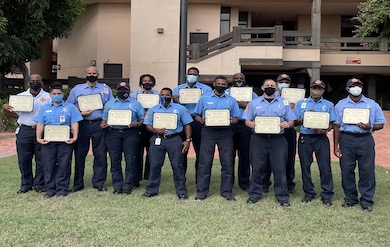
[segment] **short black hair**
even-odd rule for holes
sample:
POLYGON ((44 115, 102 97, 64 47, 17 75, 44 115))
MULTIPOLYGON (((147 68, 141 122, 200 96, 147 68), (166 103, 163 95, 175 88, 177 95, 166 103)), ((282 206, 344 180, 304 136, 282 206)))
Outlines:
POLYGON ((62 83, 57 81, 54 81, 50 86, 50 90, 48 91, 52 92, 52 90, 58 89, 62 91, 63 93, 63 90, 62 83))
POLYGON ((187 72, 188 74, 189 70, 196 70, 198 75, 199 75, 199 69, 195 67, 192 67, 188 68, 187 72))
POLYGON ((171 88, 165 87, 161 89, 160 92, 164 90, 167 91, 169 91, 172 96, 172 92, 173 93, 171 88))
POLYGON ((142 75, 141 75, 139 80, 139 84, 140 88, 142 86, 142 82, 145 77, 149 77, 153 84, 154 85, 156 85, 156 81, 155 77, 149 74, 144 74, 142 75))
POLYGON ((224 80, 227 82, 228 82, 227 78, 224 76, 221 75, 217 76, 214 80, 214 82, 219 79, 224 80))

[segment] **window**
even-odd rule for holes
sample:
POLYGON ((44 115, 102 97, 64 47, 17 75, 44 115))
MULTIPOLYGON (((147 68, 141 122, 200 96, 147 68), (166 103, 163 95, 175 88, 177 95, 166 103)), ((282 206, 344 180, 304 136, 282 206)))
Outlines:
POLYGON ((220 34, 222 35, 226 34, 230 32, 230 25, 231 11, 230 7, 221 7, 220 25, 220 34))
POLYGON ((239 15, 238 26, 241 27, 245 28, 248 27, 248 12, 239 12, 239 15))
POLYGON ((104 78, 122 78, 122 64, 109 64, 105 63, 104 66, 104 78))

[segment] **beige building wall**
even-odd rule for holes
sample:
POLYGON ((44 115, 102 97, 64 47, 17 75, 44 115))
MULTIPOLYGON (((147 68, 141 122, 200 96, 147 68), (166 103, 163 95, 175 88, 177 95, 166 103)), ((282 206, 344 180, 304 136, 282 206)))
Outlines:
POLYGON ((52 44, 50 43, 48 44, 47 44, 42 47, 42 51, 43 51, 41 59, 32 61, 29 66, 30 74, 39 74, 43 77, 41 78, 50 79, 56 79, 56 78, 55 74, 51 73, 52 49, 52 44))
MULTIPOLYGON (((195 32, 209 33, 209 40, 215 39, 220 36, 220 14, 221 4, 188 4, 188 33, 195 32)), ((188 43, 190 42, 189 35, 188 37, 188 43)))
POLYGON ((172 88, 178 85, 179 32, 180 4, 180 0, 159 0, 157 5, 155 0, 132 0, 131 7, 131 55, 130 74, 132 91, 138 89, 138 83, 140 75, 148 73, 156 77, 157 85, 155 89, 158 90, 167 86, 172 88), (164 28, 164 33, 157 33, 157 28, 164 28))
POLYGON ((107 62, 112 63, 118 63, 123 64, 123 77, 129 77, 130 73, 130 12, 130 4, 123 3, 121 4, 98 4, 88 5, 86 10, 74 27, 71 35, 67 38, 62 39, 58 41, 58 62, 61 66, 61 70, 57 71, 57 78, 65 79, 69 76, 73 76, 84 77, 85 68, 91 65, 92 60, 96 60, 96 67, 99 69, 100 77, 103 77, 103 64, 107 62))
MULTIPOLYGON (((341 35, 341 16, 339 15, 322 15, 321 20, 321 37, 340 37, 341 35)), ((297 21, 297 30, 303 32, 311 32, 311 16, 309 15, 299 15, 297 21)))

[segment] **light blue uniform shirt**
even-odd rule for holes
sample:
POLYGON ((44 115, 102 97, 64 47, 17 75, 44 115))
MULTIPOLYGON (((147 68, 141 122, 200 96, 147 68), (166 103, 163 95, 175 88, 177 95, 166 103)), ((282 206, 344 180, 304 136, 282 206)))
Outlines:
POLYGON ((38 112, 38 114, 32 119, 35 121, 44 125, 65 125, 69 126, 73 123, 83 120, 83 118, 80 113, 77 109, 73 104, 65 103, 63 100, 60 105, 56 106, 53 103, 42 106, 38 112))
POLYGON ((145 116, 144 124, 147 125, 153 126, 153 121, 154 113, 173 113, 177 114, 177 128, 174 130, 167 130, 167 135, 170 135, 182 132, 183 130, 183 126, 191 123, 193 120, 191 116, 185 107, 179 104, 171 102, 166 108, 161 104, 154 106, 148 110, 145 116))
MULTIPOLYGON (((244 109, 239 107, 239 111, 240 113, 238 119, 239 120, 243 120, 242 116, 244 112, 244 109)), ((259 97, 258 96, 256 93, 252 92, 252 100, 259 97)), ((225 94, 230 95, 230 90, 231 90, 230 88, 226 90, 225 93, 225 94)))
POLYGON ((130 98, 135 99, 133 100, 137 100, 137 95, 140 94, 159 94, 160 92, 154 89, 153 89, 149 92, 147 93, 143 90, 145 89, 141 89, 137 90, 133 92, 130 94, 130 98))
MULTIPOLYGON (((208 94, 213 92, 212 88, 209 86, 205 84, 199 83, 201 82, 196 82, 192 88, 199 88, 202 90, 202 95, 208 94)), ((172 95, 174 96, 179 95, 179 90, 185 88, 191 88, 188 84, 187 82, 184 84, 182 84, 173 89, 173 91, 172 95)), ((185 106, 191 115, 192 116, 196 115, 195 114, 195 110, 196 104, 183 104, 183 106, 185 106)))
POLYGON ((369 122, 370 125, 378 124, 382 124, 386 123, 386 121, 382 110, 378 104, 373 100, 366 97, 363 94, 362 97, 358 102, 354 102, 349 96, 341 100, 336 104, 335 109, 335 124, 340 125, 340 131, 346 132, 359 133, 367 133, 371 131, 365 130, 361 128, 354 124, 345 124, 342 122, 343 116, 343 112, 344 108, 357 108, 370 109, 369 122))
MULTIPOLYGON (((108 100, 114 99, 111 89, 106 84, 96 83, 96 85, 92 87, 88 85, 88 82, 85 83, 76 85, 71 91, 68 98, 66 102, 69 103, 73 104, 78 108, 79 108, 77 99, 79 96, 83 96, 95 94, 100 94, 100 95, 102 99, 103 106, 105 105, 108 100)), ((91 112, 88 116, 84 116, 84 119, 89 120, 102 119, 103 109, 99 109, 101 110, 95 110, 91 112)))
MULTIPOLYGON (((276 97, 269 103, 262 95, 250 102, 244 112, 242 118, 246 120, 255 121, 255 117, 259 116, 274 117, 279 117, 281 122, 289 121, 297 119, 288 102, 288 101, 281 97, 276 97)), ((282 127, 280 134, 284 134, 284 130, 282 127)))
POLYGON ((232 118, 236 118, 240 117, 240 113, 237 101, 232 96, 225 94, 220 95, 222 96, 218 96, 213 92, 208 94, 207 94, 200 97, 199 101, 195 108, 194 113, 201 116, 204 118, 206 109, 207 110, 214 109, 228 109, 230 112, 230 117, 232 118))
MULTIPOLYGON (((331 102, 322 98, 317 101, 315 101, 310 97, 311 98, 306 98, 297 102, 295 107, 294 112, 297 118, 303 118, 305 112, 308 111, 313 110, 316 112, 327 112, 331 115, 329 119, 331 123, 335 121, 334 106, 335 105, 331 102)), ((315 130, 307 128, 306 128, 302 125, 300 128, 300 133, 305 134, 316 134, 315 130)))
MULTIPOLYGON (((38 95, 34 97, 33 106, 33 111, 31 112, 17 112, 15 113, 19 116, 17 120, 18 124, 21 125, 33 126, 37 124, 36 123, 33 119, 33 118, 41 107, 44 105, 52 103, 51 102, 51 97, 49 93, 44 91, 45 90, 41 89, 38 95)), ((29 90, 20 93, 17 95, 28 96, 34 96, 30 93, 30 89, 27 89, 29 90)))
MULTIPOLYGON (((144 119, 145 113, 145 112, 141 104, 137 101, 128 97, 126 100, 122 101, 120 99, 116 98, 108 101, 105 106, 102 118, 103 120, 107 120, 108 118, 108 111, 111 110, 131 110, 132 112, 132 117, 131 122, 138 122, 143 119, 144 119)), ((117 128, 128 128, 128 126, 120 126, 116 125, 118 126, 112 126, 110 127, 117 128)))

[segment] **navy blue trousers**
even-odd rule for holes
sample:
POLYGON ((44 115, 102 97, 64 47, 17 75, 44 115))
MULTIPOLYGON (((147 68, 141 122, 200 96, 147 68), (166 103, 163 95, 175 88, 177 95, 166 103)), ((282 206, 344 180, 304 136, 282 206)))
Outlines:
MULTIPOLYGON (((250 128, 245 125, 245 122, 241 121, 239 123, 232 125, 234 145, 233 168, 234 172, 235 158, 237 154, 238 158, 238 183, 240 187, 244 190, 248 190, 250 185, 250 145, 250 140, 253 132, 250 128)), ((233 179, 234 182, 234 176, 233 179)))
POLYGON ((306 196, 310 197, 314 197, 316 194, 312 180, 310 168, 313 161, 313 153, 315 154, 317 161, 319 169, 320 175, 320 179, 322 191, 320 194, 321 198, 326 199, 330 199, 334 196, 333 187, 333 182, 331 165, 330 154, 330 145, 328 137, 325 135, 310 135, 300 134, 298 144, 298 151, 300 160, 302 175, 303 186, 303 190, 306 196))
POLYGON ((149 175, 150 170, 149 155, 150 140, 153 135, 153 134, 146 129, 146 125, 142 125, 139 127, 139 131, 141 135, 139 157, 139 165, 136 172, 137 172, 138 180, 138 186, 140 181, 143 179, 147 180, 149 175), (146 150, 146 154, 145 161, 144 163, 144 154, 146 150))
POLYGON ((110 158, 112 182, 114 189, 120 191, 131 191, 133 187, 139 185, 139 175, 137 172, 137 168, 139 168, 139 158, 140 134, 139 130, 135 128, 122 130, 117 130, 112 128, 108 128, 106 138, 106 142, 108 151, 110 158), (125 166, 125 180, 123 176, 122 165, 122 156, 124 155, 126 165, 125 166))
POLYGON ((197 176, 197 194, 200 196, 207 196, 209 192, 210 181, 211 177, 211 170, 214 157, 215 145, 217 145, 221 164, 221 177, 220 192, 221 196, 228 197, 232 195, 233 175, 233 152, 234 148, 233 137, 233 133, 231 127, 225 128, 204 127, 201 134, 202 138, 201 147, 200 145, 199 162, 197 176))
MULTIPOLYGON (((201 133, 203 126, 204 125, 194 119, 194 120, 195 121, 191 122, 192 134, 192 144, 196 155, 195 160, 194 167, 195 165, 195 181, 198 168, 199 161, 199 157, 201 141, 201 133)), ((185 173, 187 170, 188 165, 187 158, 187 157, 185 157, 184 164, 185 173)), ((183 141, 186 140, 185 130, 183 130, 181 134, 183 141)))
POLYGON ((36 140, 36 133, 35 128, 28 127, 24 126, 20 126, 19 132, 16 135, 16 144, 18 160, 19 167, 21 175, 21 182, 20 189, 29 190, 33 187, 36 189, 44 189, 44 175, 42 158, 41 151, 41 146, 36 140), (35 157, 36 170, 35 168, 35 177, 33 171, 33 166, 32 161, 35 157))
POLYGON ((359 176, 358 187, 360 194, 360 203, 366 205, 371 205, 374 203, 373 199, 376 187, 375 172, 375 143, 371 134, 358 137, 348 134, 342 132, 340 136, 339 144, 342 155, 340 159, 340 163, 342 175, 342 185, 344 192, 346 202, 357 203, 358 201, 358 193, 356 188, 355 169, 357 163, 359 176))
POLYGON ((74 183, 73 188, 84 188, 84 178, 85 162, 90 146, 90 142, 92 139, 92 149, 94 158, 93 163, 93 168, 92 185, 98 187, 103 186, 107 176, 107 150, 105 142, 106 129, 100 129, 100 121, 93 121, 83 120, 79 122, 79 134, 78 139, 74 145, 75 157, 75 168, 74 183))

